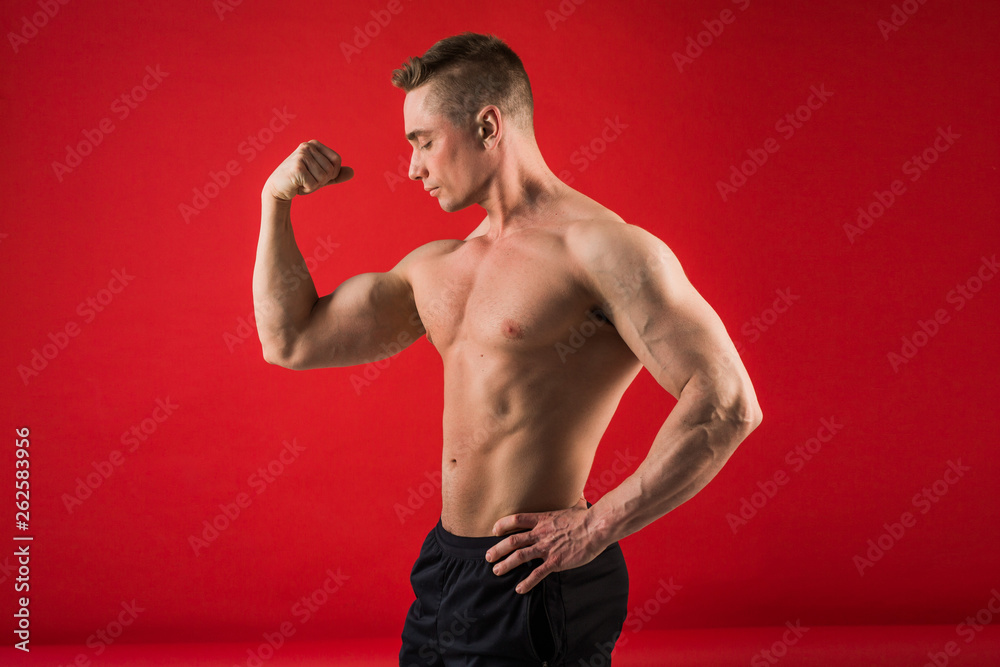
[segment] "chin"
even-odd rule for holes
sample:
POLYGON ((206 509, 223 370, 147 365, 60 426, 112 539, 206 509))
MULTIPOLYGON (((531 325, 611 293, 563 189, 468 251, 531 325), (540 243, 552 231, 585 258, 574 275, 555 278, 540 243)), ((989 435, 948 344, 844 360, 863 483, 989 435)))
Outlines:
POLYGON ((439 196, 438 200, 441 207, 445 212, 456 212, 468 207, 475 202, 469 201, 457 201, 449 199, 445 199, 439 196))

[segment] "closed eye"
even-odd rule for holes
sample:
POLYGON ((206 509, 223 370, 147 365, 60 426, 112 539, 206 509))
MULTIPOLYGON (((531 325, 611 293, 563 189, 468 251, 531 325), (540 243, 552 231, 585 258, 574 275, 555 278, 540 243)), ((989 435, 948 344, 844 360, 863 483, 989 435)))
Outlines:
POLYGON ((431 143, 433 142, 429 141, 428 142, 419 148, 424 149, 428 149, 431 145, 431 143))

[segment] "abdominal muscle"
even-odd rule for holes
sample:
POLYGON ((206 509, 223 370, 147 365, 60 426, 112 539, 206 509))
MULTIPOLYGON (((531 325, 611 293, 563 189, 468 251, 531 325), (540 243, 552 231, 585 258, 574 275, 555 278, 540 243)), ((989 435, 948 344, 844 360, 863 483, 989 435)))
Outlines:
POLYGON ((464 536, 488 536, 497 520, 513 513, 552 511, 569 508, 579 503, 598 445, 624 391, 639 369, 637 364, 617 373, 618 377, 581 378, 564 367, 557 369, 523 356, 492 355, 482 354, 449 355, 445 359, 444 443, 442 465, 442 527, 454 534, 464 536))

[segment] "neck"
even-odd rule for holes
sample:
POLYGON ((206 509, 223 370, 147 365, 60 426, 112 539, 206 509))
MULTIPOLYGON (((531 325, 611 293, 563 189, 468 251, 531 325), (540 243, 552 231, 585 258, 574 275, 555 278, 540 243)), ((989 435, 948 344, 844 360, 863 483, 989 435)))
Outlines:
POLYGON ((509 142, 498 157, 498 166, 494 176, 487 184, 485 196, 479 203, 487 212, 489 227, 486 233, 487 238, 496 239, 510 232, 536 223, 552 210, 553 205, 564 195, 567 187, 547 166, 533 138, 519 138, 519 142, 509 142))

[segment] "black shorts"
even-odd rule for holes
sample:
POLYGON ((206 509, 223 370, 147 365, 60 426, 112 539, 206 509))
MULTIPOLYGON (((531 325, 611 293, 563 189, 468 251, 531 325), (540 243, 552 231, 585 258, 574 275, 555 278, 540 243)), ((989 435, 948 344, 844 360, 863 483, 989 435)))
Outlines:
POLYGON ((485 551, 506 537, 460 537, 443 530, 440 520, 427 536, 411 572, 411 582, 416 599, 408 610, 402 634, 400 667, 496 667, 534 665, 563 666, 610 665, 610 655, 627 615, 628 573, 619 543, 610 544, 596 559, 578 568, 551 573, 525 595, 515 593, 515 586, 543 561, 536 558, 499 577, 491 572, 494 564, 485 561, 485 551))

